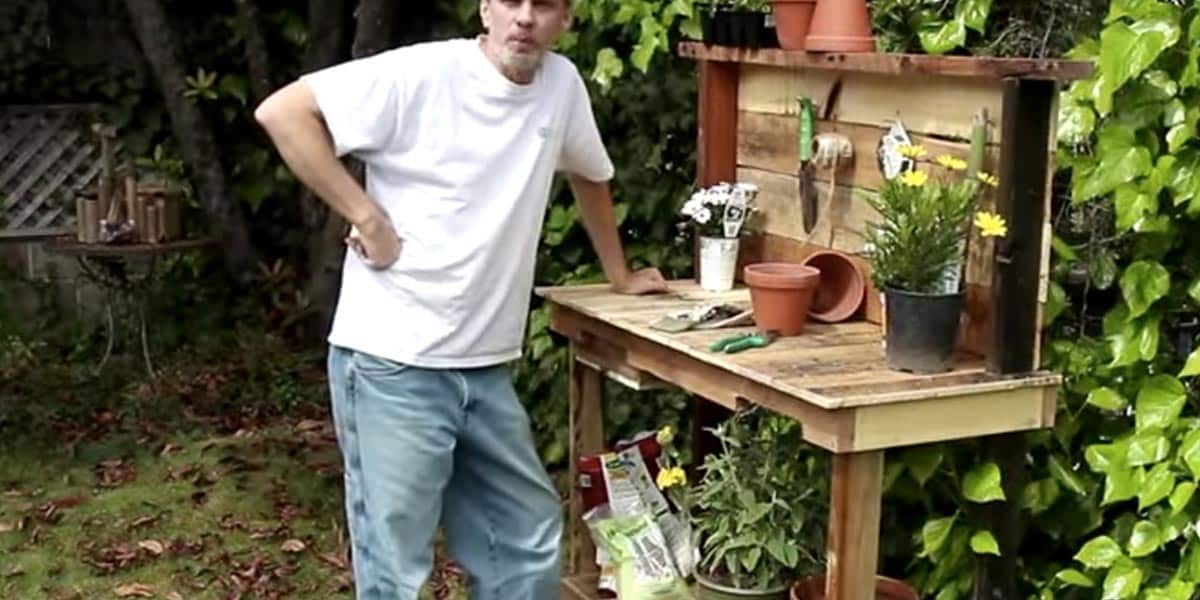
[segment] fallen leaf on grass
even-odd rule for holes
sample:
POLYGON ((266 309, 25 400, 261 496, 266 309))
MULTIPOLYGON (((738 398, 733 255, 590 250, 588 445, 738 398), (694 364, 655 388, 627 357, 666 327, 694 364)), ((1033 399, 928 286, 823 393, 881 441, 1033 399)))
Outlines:
POLYGON ((344 570, 348 568, 348 564, 343 558, 331 553, 317 555, 318 559, 338 569, 344 570))
POLYGON ((24 574, 25 572, 24 568, 20 566, 15 566, 10 569, 4 573, 4 577, 9 578, 16 577, 24 574))
POLYGON ((154 597, 154 589, 147 585, 138 583, 119 586, 114 590, 117 596, 122 598, 133 597, 145 597, 149 598, 154 597))
POLYGON ((138 542, 138 547, 146 551, 154 556, 160 556, 165 550, 164 545, 160 542, 156 540, 145 540, 138 542))
POLYGON ((296 539, 290 539, 282 543, 281 548, 284 552, 295 553, 303 552, 308 547, 303 541, 296 539))
POLYGON ((9 522, 5 521, 0 521, 0 533, 7 533, 16 531, 20 531, 23 527, 22 526, 22 521, 9 522))
POLYGON ((51 503, 61 509, 64 508, 73 508, 85 502, 87 498, 83 496, 70 496, 51 501, 51 503))
POLYGON ((172 453, 180 451, 182 447, 178 445, 170 443, 167 443, 160 452, 160 456, 166 456, 172 453))
POLYGON ((172 591, 166 595, 167 600, 183 600, 183 596, 180 593, 172 591))
POLYGON ((134 529, 152 525, 158 521, 160 517, 156 514, 151 516, 146 516, 140 517, 132 522, 129 529, 134 529))

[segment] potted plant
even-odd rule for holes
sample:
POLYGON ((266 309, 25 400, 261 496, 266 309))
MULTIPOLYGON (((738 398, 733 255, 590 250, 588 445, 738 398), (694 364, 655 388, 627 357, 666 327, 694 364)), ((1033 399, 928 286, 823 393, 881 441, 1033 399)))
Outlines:
POLYGON ((710 44, 726 46, 755 48, 775 46, 775 32, 768 22, 767 0, 718 0, 718 2, 697 4, 697 8, 700 12, 702 29, 705 41, 710 44))
POLYGON ((951 366, 964 299, 962 271, 966 255, 965 248, 972 219, 983 237, 1003 237, 1007 227, 999 215, 976 211, 976 202, 984 186, 996 186, 996 179, 986 173, 968 174, 965 160, 943 155, 930 162, 921 146, 902 146, 899 153, 913 161, 911 168, 886 181, 878 194, 865 197, 881 217, 880 221, 868 224, 865 233, 867 254, 876 286, 884 291, 886 357, 889 368, 918 373, 934 373, 948 370, 951 366))
POLYGON ((753 202, 758 190, 754 185, 742 183, 734 184, 721 184, 695 192, 680 210, 685 219, 684 227, 693 226, 698 238, 699 250, 699 279, 701 288, 712 291, 726 291, 732 289, 740 244, 740 236, 747 231, 746 222, 755 211, 753 202))
POLYGON ((737 414, 710 431, 720 441, 721 451, 705 457, 699 482, 689 488, 681 470, 668 464, 657 482, 689 518, 700 557, 695 574, 700 600, 782 600, 788 598, 790 586, 802 576, 821 573, 829 477, 827 456, 804 443, 798 422, 764 411, 752 409, 737 414))

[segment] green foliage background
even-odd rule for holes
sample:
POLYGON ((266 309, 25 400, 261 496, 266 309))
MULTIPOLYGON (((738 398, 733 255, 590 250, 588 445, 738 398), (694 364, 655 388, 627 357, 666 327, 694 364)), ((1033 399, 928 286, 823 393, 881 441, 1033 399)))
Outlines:
MULTIPOLYGON (((1200 370, 1194 339, 1200 330, 1200 141, 1200 13, 1194 5, 1160 0, 1017 1, 997 4, 981 16, 974 1, 873 0, 878 34, 890 47, 921 51, 921 31, 949 29, 951 46, 931 50, 1032 55, 1063 53, 1097 60, 1097 76, 1065 89, 1060 102, 1060 169, 1055 190, 1055 256, 1044 352, 1045 366, 1065 374, 1056 429, 1029 435, 1029 484, 1018 499, 1028 520, 1019 556, 1023 597, 1187 599, 1200 577, 1200 506, 1193 496, 1200 473, 1200 422, 1194 377, 1200 370), (1054 20, 1067 29, 1042 28, 1054 20)), ((656 265, 672 277, 690 274, 690 244, 677 236, 674 213, 695 178, 695 64, 670 57, 671 43, 696 26, 687 0, 576 0, 577 30, 561 47, 591 80, 597 117, 618 169, 615 192, 628 253, 635 266, 656 265)), ((917 582, 925 596, 948 600, 970 595, 976 555, 996 552, 995 536, 979 522, 977 508, 1004 497, 998 467, 984 459, 976 443, 966 442, 889 452, 882 569, 917 582)), ((230 8, 169 1, 189 62, 195 98, 213 116, 233 171, 237 194, 262 244, 286 266, 303 254, 296 186, 252 125, 240 43, 230 8)), ((105 102, 130 151, 163 172, 182 178, 160 100, 144 68, 132 63, 81 70, 54 57, 57 15, 47 0, 36 0, 0 10, 0 98, 7 102, 89 100, 105 102)), ((218 266, 202 258, 177 262, 163 294, 162 328, 179 346, 241 327, 277 326, 290 305, 277 297, 250 296, 226 281, 218 266)), ((565 466, 566 436, 566 345, 547 330, 547 314, 534 302, 525 359, 516 366, 517 382, 531 412, 542 456, 553 469, 565 466)), ((537 276, 539 286, 598 281, 599 270, 568 193, 559 184, 548 210, 537 276)), ((47 334, 58 317, 35 323, 5 320, 0 310, 0 360, 14 378, 43 362, 87 359, 95 353, 95 332, 81 325, 60 335, 47 334)), ((613 437, 672 422, 685 432, 689 398, 678 394, 636 395, 612 387, 606 420, 613 437)), ((281 60, 300 56, 308 40, 302 11, 282 0, 262 3, 270 45, 281 60)), ((473 0, 439 3, 435 36, 460 35, 474 30, 473 0)), ((265 374, 267 398, 288 391, 275 375, 265 374)), ((269 278, 284 289, 295 275, 281 268, 269 278)), ((281 83, 296 74, 298 64, 281 64, 281 83)))

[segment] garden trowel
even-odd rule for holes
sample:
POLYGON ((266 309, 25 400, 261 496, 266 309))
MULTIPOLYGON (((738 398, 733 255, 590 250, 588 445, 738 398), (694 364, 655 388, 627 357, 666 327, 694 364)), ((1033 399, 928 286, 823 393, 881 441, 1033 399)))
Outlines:
POLYGON ((811 233, 816 225, 818 217, 818 200, 814 182, 813 151, 814 128, 813 103, 810 97, 798 95, 797 100, 799 105, 798 118, 798 157, 799 163, 797 175, 798 183, 798 192, 801 203, 804 233, 811 233))

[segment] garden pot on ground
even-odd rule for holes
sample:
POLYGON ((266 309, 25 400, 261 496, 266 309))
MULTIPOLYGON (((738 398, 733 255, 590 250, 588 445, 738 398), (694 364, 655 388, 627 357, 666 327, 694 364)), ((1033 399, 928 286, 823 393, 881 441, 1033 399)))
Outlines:
POLYGON ((875 52, 875 41, 872 31, 870 14, 865 0, 818 0, 809 29, 805 44, 808 51, 859 53, 866 52, 875 52))
POLYGON ((794 263, 753 263, 745 267, 744 280, 749 287, 756 326, 760 330, 774 330, 781 336, 792 336, 802 334, 807 321, 809 308, 820 280, 820 272, 812 267, 794 263))
POLYGON ((925 374, 944 372, 953 368, 953 358, 964 301, 964 294, 921 294, 887 288, 885 292, 885 338, 886 360, 888 367, 895 370, 925 374))
POLYGON ((700 263, 700 285, 703 289, 711 291, 727 291, 732 289, 736 268, 739 246, 739 238, 728 238, 701 236, 700 241, 699 259, 700 263))
MULTIPOLYGON (((900 581, 878 575, 876 579, 876 590, 875 599, 880 600, 919 600, 919 595, 913 587, 900 581)), ((790 600, 824 600, 826 581, 824 575, 810 577, 797 583, 791 590, 790 600)))
POLYGON ((841 252, 830 250, 815 252, 807 257, 802 264, 816 268, 820 271, 820 281, 809 310, 810 317, 818 321, 832 323, 844 321, 854 316, 862 306, 866 298, 867 284, 866 277, 853 258, 841 252))
POLYGON ((780 48, 787 50, 804 50, 806 46, 806 41, 817 0, 772 0, 771 4, 775 22, 776 33, 780 48))
POLYGON ((700 573, 696 573, 696 578, 699 600, 787 600, 790 587, 786 584, 764 590, 743 590, 722 585, 703 577, 700 573))

